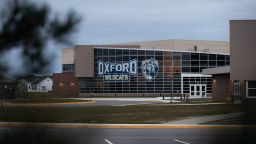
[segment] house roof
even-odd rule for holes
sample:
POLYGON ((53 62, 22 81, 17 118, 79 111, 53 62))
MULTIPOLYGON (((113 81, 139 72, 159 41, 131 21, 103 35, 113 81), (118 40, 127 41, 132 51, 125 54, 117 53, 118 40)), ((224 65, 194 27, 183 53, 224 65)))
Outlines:
POLYGON ((21 77, 17 80, 24 80, 31 83, 32 84, 36 84, 40 82, 46 78, 48 78, 46 77, 52 78, 52 76, 40 76, 28 75, 30 76, 21 77))
POLYGON ((32 84, 36 84, 40 82, 49 77, 52 78, 51 76, 42 76, 40 77, 39 77, 32 82, 32 84))

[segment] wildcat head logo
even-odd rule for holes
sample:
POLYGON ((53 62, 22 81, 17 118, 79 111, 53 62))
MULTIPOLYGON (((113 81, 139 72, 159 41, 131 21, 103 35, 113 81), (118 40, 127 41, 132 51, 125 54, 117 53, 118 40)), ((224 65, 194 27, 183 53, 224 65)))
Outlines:
POLYGON ((151 81, 155 79, 157 75, 159 68, 159 66, 158 61, 153 58, 145 60, 142 61, 141 70, 146 80, 151 81))

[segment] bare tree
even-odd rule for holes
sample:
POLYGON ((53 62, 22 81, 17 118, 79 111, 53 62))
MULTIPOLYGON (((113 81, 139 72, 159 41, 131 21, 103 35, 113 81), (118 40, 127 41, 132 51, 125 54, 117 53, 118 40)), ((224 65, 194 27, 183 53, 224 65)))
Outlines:
MULTIPOLYGON (((75 12, 71 11, 65 16, 61 18, 56 15, 55 16, 48 5, 43 3, 39 4, 37 1, 25 0, 5 0, 5 2, 1 2, 0 9, 0 54, 2 54, 13 49, 20 49, 22 52, 22 61, 26 62, 25 68, 27 74, 34 74, 39 73, 45 69, 49 65, 52 60, 45 57, 44 52, 47 47, 47 43, 51 41, 55 42, 66 43, 70 43, 70 37, 72 33, 76 30, 81 19, 77 15, 75 12)), ((39 133, 31 132, 26 130, 22 132, 15 132, 11 134, 6 133, 3 140, 0 143, 45 143, 46 130, 39 133), (16 137, 18 140, 14 142, 11 136, 12 134, 16 140, 16 137)), ((9 70, 7 64, 0 60, 0 80, 6 76, 9 70)), ((59 138, 55 137, 50 138, 51 141, 47 141, 46 143, 67 143, 59 138)), ((0 86, 0 90, 1 102, 3 95, 1 85, 0 86)), ((32 122, 34 117, 32 114, 30 117, 32 122)), ((2 114, 1 117, 9 117, 4 114, 2 114)))
MULTIPOLYGON (((37 73, 45 69, 49 65, 52 60, 45 58, 43 54, 47 44, 50 41, 61 43, 69 44, 71 43, 70 38, 71 34, 76 30, 81 19, 74 11, 69 11, 67 15, 63 18, 59 18, 56 14, 54 17, 53 13, 48 5, 44 3, 38 4, 34 1, 26 0, 6 0, 2 6, 0 14, 0 54, 6 51, 16 48, 22 49, 23 60, 26 60, 26 69, 27 74, 37 73)), ((0 78, 5 77, 8 70, 6 63, 0 62, 0 78)))

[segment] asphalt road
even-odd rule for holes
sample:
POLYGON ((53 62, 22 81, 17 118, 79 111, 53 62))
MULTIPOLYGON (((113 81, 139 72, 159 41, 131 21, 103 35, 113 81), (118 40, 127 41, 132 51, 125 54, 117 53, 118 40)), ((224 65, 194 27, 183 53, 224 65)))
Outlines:
POLYGON ((83 106, 120 106, 137 105, 153 104, 157 104, 161 102, 140 101, 130 101, 114 100, 94 100, 94 102, 93 103, 77 104, 42 104, 34 105, 36 104, 31 105, 27 104, 29 105, 23 105, 25 104, 19 105, 20 104, 12 105, 4 105, 7 107, 61 107, 65 106, 66 107, 83 106))
MULTIPOLYGON (((120 129, 100 129, 95 128, 91 129, 81 128, 43 128, 38 129, 10 128, 0 128, 0 143, 3 144, 68 144, 235 144, 246 143, 245 140, 249 141, 251 140, 245 138, 245 131, 241 129, 198 129, 194 128, 190 129, 120 129)), ((255 142, 248 142, 250 143, 256 143, 255 142)), ((253 138, 256 136, 254 134, 253 138)))
MULTIPOLYGON (((59 105, 54 105, 57 106, 73 106, 71 107, 76 106, 121 106, 136 105, 152 104, 156 104, 160 102, 156 102, 140 101, 129 101, 113 100, 95 100, 95 102, 94 103, 82 104, 75 104, 59 105)), ((53 104, 52 106, 54 106, 53 104)))

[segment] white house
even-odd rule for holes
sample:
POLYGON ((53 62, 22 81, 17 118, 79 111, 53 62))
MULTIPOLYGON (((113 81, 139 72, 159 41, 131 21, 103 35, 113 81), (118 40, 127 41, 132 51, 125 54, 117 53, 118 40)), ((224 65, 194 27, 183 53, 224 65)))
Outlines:
POLYGON ((22 89, 27 92, 47 92, 52 91, 53 81, 52 77, 50 76, 26 76, 28 77, 24 77, 19 80, 22 86, 22 89))

